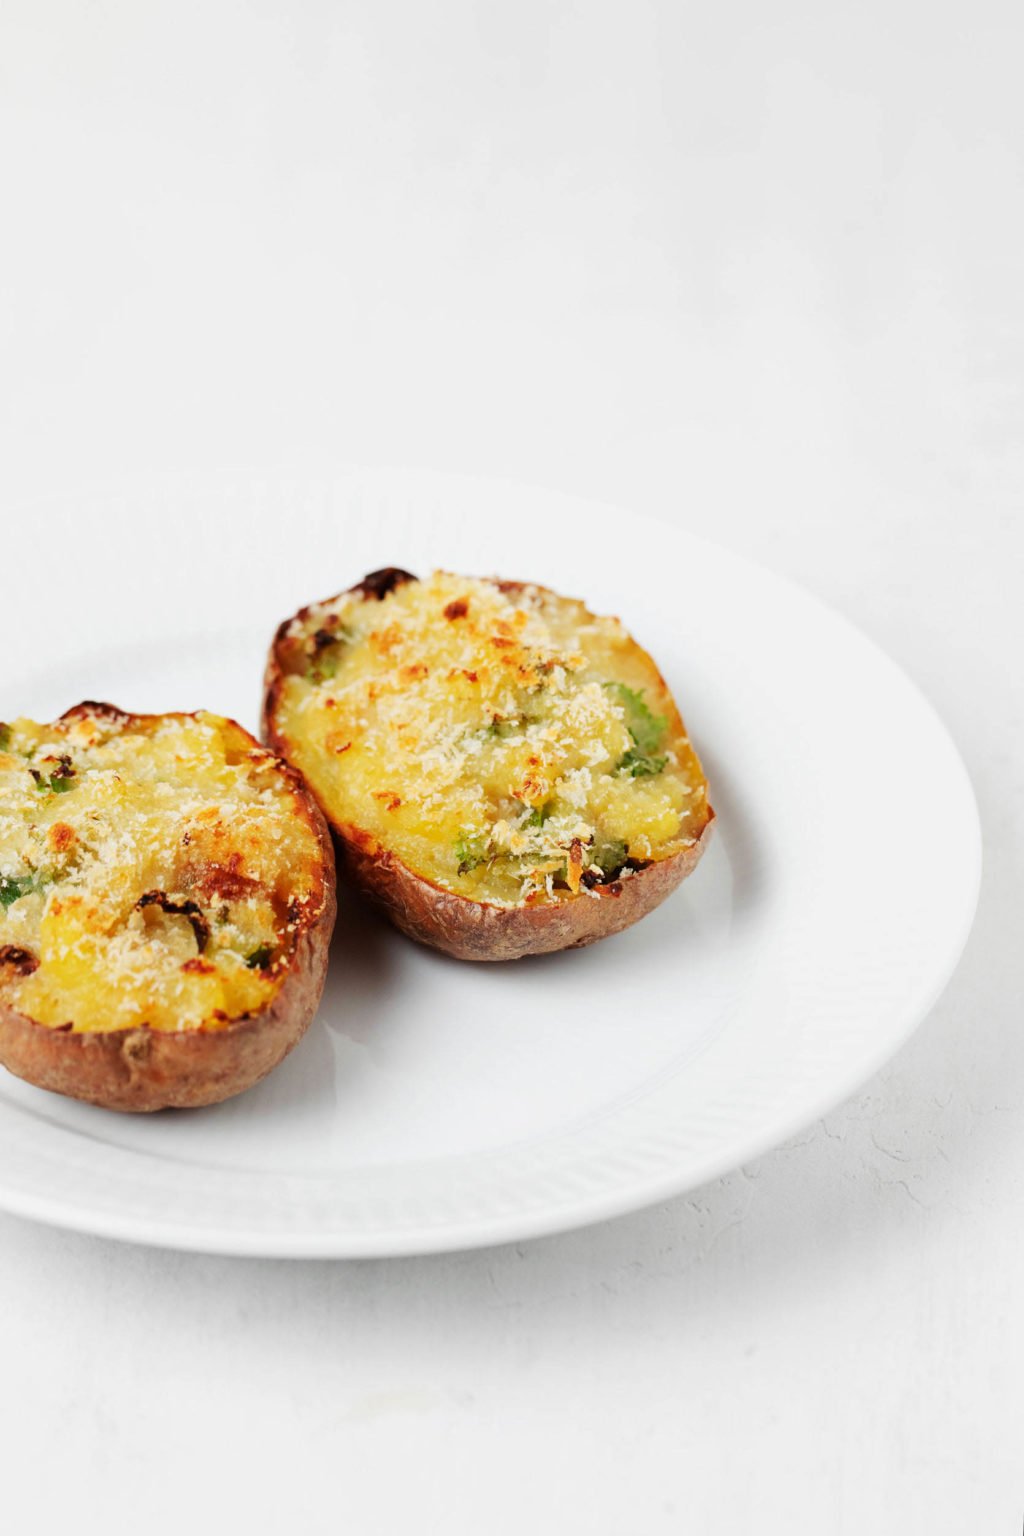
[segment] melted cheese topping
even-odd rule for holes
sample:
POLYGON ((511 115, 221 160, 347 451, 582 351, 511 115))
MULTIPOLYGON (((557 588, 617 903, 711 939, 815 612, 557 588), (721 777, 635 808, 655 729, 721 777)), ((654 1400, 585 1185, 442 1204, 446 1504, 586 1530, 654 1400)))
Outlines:
POLYGON ((21 719, 0 727, 0 1000, 41 1023, 77 1031, 107 1031, 144 1025, 157 1030, 214 1029, 265 1006, 281 985, 299 928, 322 906, 321 848, 307 816, 297 812, 297 793, 274 759, 234 723, 212 715, 131 717, 84 708, 52 726, 21 719))
POLYGON ((292 762, 300 768, 335 825, 365 831, 417 873, 458 894, 501 905, 571 899, 694 843, 709 819, 706 782, 675 705, 653 662, 614 618, 595 617, 579 602, 543 590, 436 573, 427 580, 403 582, 381 600, 355 592, 312 606, 290 624, 278 649, 283 671, 274 719, 292 762))

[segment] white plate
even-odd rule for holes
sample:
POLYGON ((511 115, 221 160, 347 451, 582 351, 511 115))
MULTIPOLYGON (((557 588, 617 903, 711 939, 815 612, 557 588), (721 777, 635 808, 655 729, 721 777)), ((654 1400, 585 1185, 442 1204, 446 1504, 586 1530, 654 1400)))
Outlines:
MULTIPOLYGON (((631 931, 586 950, 498 967, 457 964, 418 947, 344 900, 324 1004, 305 1041, 273 1076, 246 1096, 209 1110, 125 1118, 48 1095, 0 1073, 0 1203, 11 1211, 95 1233, 195 1250, 289 1256, 368 1256, 455 1249, 552 1232, 631 1210, 719 1175, 794 1132, 859 1086, 922 1020, 952 971, 970 927, 980 874, 977 810, 964 768, 940 721, 903 674, 847 623, 798 590, 720 549, 651 521, 536 491, 430 476, 362 472, 317 484, 188 485, 172 498, 177 547, 199 540, 184 591, 173 548, 154 567, 137 530, 167 524, 165 492, 75 511, 74 527, 104 528, 104 557, 121 548, 119 575, 100 606, 91 581, 71 583, 45 669, 24 664, 6 680, 0 713, 50 716, 82 697, 106 698, 133 710, 210 707, 255 726, 263 653, 274 623, 305 599, 326 595, 386 563, 533 578, 616 612, 660 661, 706 762, 720 823, 698 872, 662 908, 631 931), (83 648, 84 625, 113 638, 129 622, 112 598, 145 587, 144 635, 83 648), (218 635, 181 611, 230 619, 218 635), (72 635, 77 649, 59 660, 60 636, 72 635)), ((19 631, 8 592, 5 628, 19 631)))

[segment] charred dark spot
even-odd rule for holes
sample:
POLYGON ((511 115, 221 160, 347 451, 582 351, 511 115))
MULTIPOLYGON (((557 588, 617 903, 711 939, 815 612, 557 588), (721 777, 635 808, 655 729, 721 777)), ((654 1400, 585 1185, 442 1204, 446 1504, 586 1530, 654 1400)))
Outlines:
POLYGON ((40 961, 30 950, 11 945, 2 945, 0 949, 0 966, 7 966, 14 970, 16 974, 23 976, 29 976, 38 969, 40 961))
POLYGON ((313 646, 316 653, 337 642, 337 637, 330 628, 325 627, 317 630, 312 638, 313 646))
POLYGON ((51 774, 51 779, 62 779, 67 780, 74 777, 76 771, 69 755, 61 754, 57 760, 57 765, 53 770, 51 774))
POLYGON ((77 719, 88 718, 108 721, 122 726, 130 723, 133 717, 110 703, 87 700, 80 703, 68 710, 60 717, 62 721, 72 721, 77 719))
POLYGON ((65 1033, 69 1033, 74 1029, 73 1021, 68 1021, 58 1026, 54 1026, 54 1032, 65 1033))
POLYGON ((30 975, 38 969, 40 963, 37 957, 29 950, 11 945, 0 946, 0 965, 8 966, 18 974, 24 976, 30 975))
POLYGON ((135 908, 140 910, 150 906, 155 906, 169 915, 179 915, 187 918, 193 930, 199 952, 203 952, 209 939, 209 925, 199 906, 191 900, 175 902, 164 891, 152 890, 140 897, 135 908))
POLYGON ((466 617, 468 610, 468 601, 465 599, 455 599, 448 603, 443 610, 445 618, 449 620, 456 620, 466 617))
POLYGON ((379 601, 404 583, 417 581, 417 577, 401 568, 387 567, 370 573, 356 586, 351 590, 355 593, 360 593, 365 597, 374 599, 379 601))

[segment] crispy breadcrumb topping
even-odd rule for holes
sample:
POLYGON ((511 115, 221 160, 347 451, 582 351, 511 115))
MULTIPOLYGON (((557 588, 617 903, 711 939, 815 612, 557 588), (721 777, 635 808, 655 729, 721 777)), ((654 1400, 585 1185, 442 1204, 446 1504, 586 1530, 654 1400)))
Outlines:
POLYGON ((278 647, 284 670, 274 714, 289 751, 335 822, 368 831, 416 872, 457 893, 508 906, 574 898, 693 844, 708 820, 706 783, 674 703, 654 664, 614 618, 595 617, 580 603, 537 588, 436 572, 426 580, 404 579, 380 595, 357 590, 309 607, 289 625, 278 647))
POLYGON ((298 805, 296 785, 275 759, 235 724, 214 715, 128 717, 102 706, 87 707, 49 726, 21 718, 0 727, 0 1000, 42 1024, 79 1031, 106 1031, 144 1025, 157 1030, 216 1028, 265 1006, 283 981, 298 933, 324 902, 319 839, 298 805))

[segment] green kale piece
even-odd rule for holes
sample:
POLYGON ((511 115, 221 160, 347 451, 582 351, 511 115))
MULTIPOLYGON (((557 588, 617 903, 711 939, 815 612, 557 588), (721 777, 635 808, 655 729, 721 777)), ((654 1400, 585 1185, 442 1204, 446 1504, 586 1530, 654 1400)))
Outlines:
POLYGON ((454 853, 458 863, 458 874, 463 875, 487 862, 487 854, 486 845, 479 839, 464 834, 454 843, 454 853))
POLYGON ((34 889, 35 885, 34 875, 12 877, 6 876, 0 876, 0 904, 6 909, 14 902, 34 889))
POLYGON ((612 840, 596 844, 589 854, 589 862, 598 866, 606 878, 620 871, 627 859, 628 851, 626 842, 612 840))
POLYGON ((636 748, 628 750, 617 766, 619 770, 627 772, 630 777, 653 776, 661 772, 667 764, 667 756, 650 756, 640 752, 636 748))
POLYGON ((317 631, 312 638, 313 647, 312 658, 305 673, 309 680, 320 684, 336 677, 341 658, 341 650, 352 638, 351 634, 343 625, 332 629, 323 628, 317 631))
POLYGON ((635 778, 660 773, 666 765, 667 757, 655 755, 662 742, 668 723, 666 717, 654 715, 644 700, 643 693, 618 682, 609 682, 604 685, 623 709, 628 732, 634 744, 618 763, 617 768, 635 778))

